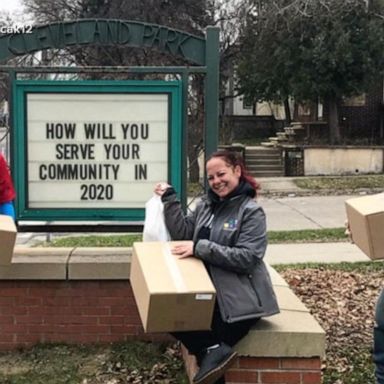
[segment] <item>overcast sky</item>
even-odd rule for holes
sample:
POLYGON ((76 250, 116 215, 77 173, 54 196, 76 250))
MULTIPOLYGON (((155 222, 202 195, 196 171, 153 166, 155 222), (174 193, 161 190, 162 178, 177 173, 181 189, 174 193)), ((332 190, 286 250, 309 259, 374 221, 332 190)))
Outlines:
POLYGON ((21 5, 21 4, 20 0, 0 0, 0 10, 5 10, 11 12, 16 11, 14 10, 20 9, 21 5))

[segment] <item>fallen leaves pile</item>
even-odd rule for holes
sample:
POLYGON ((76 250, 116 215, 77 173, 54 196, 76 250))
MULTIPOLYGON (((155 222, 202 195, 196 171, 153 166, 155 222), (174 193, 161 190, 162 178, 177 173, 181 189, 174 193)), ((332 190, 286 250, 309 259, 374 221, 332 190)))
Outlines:
MULTIPOLYGON (((374 326, 374 314, 376 301, 383 286, 384 272, 373 272, 365 273, 326 269, 321 267, 314 269, 288 269, 280 273, 296 294, 305 304, 326 332, 326 359, 324 368, 342 373, 358 369, 354 365, 354 361, 348 360, 345 354, 346 349, 352 353, 360 354, 362 350, 371 351, 372 347, 372 330, 374 326)), ((370 352, 367 359, 371 359, 370 352)), ((336 384, 344 381, 335 381, 336 384)))

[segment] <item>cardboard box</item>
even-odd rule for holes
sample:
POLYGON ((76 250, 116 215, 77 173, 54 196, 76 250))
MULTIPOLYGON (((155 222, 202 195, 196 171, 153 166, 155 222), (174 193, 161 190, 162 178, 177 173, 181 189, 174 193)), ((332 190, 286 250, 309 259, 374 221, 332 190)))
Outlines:
POLYGON ((0 265, 10 265, 16 241, 17 230, 14 221, 10 216, 4 215, 0 215, 0 265))
POLYGON ((210 329, 215 300, 216 292, 204 265, 200 260, 190 257, 181 259, 171 253, 171 247, 180 242, 135 242, 133 248, 130 276, 130 280, 142 323, 146 332, 166 332, 210 329))
POLYGON ((345 201, 347 216, 354 243, 371 259, 384 259, 384 193, 348 199, 345 201))

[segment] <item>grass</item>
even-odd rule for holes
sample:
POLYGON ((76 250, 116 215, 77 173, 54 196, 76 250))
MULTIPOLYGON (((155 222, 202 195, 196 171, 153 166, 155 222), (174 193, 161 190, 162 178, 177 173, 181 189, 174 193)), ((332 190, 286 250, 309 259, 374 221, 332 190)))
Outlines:
POLYGON ((25 384, 34 384, 53 383, 57 384, 68 383, 74 383, 80 379, 81 362, 84 362, 91 349, 85 348, 80 346, 72 347, 68 346, 40 345, 30 350, 0 353, 0 383, 25 384))
POLYGON ((306 177, 298 179, 294 179, 293 182, 300 188, 314 190, 322 189, 337 190, 346 190, 367 189, 384 188, 384 175, 372 175, 360 176, 354 175, 356 176, 328 177, 306 177))
POLYGON ((51 247, 131 247, 135 241, 142 241, 142 234, 130 234, 128 235, 94 235, 74 236, 62 237, 54 239, 52 241, 40 243, 35 244, 34 246, 51 247))
POLYGON ((132 382, 132 383, 153 382, 164 382, 176 384, 187 384, 183 363, 178 354, 174 354, 172 349, 168 348, 166 344, 133 341, 128 343, 116 343, 105 346, 91 346, 56 344, 50 344, 38 345, 30 349, 0 353, 0 383, 7 384, 96 384, 132 382), (164 376, 170 380, 161 381, 164 376))
POLYGON ((345 233, 345 228, 325 228, 327 229, 305 230, 281 231, 268 231, 268 238, 269 244, 282 243, 293 243, 316 242, 330 242, 349 241, 345 233))
MULTIPOLYGON (((39 243, 34 246, 53 247, 131 247, 135 241, 142 241, 142 234, 128 234, 126 235, 109 235, 97 236, 93 235, 61 237, 54 239, 49 242, 39 243)), ((345 234, 345 228, 332 228, 330 229, 306 230, 284 231, 272 231, 268 232, 268 239, 270 244, 281 243, 292 243, 315 242, 331 242, 346 241, 348 240, 345 234)))

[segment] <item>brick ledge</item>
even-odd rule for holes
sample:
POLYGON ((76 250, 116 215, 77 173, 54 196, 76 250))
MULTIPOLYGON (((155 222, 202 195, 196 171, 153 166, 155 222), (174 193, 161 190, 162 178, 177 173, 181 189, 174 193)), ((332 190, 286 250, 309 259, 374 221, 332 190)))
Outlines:
MULTIPOLYGON (((128 280, 130 272, 131 248, 44 248, 16 247, 11 265, 5 266, 0 266, 0 280, 128 280)), ((280 314, 260 320, 247 336, 238 344, 236 348, 240 356, 281 357, 323 357, 325 349, 325 333, 306 307, 292 291, 286 282, 272 267, 268 266, 281 310, 280 314)))

